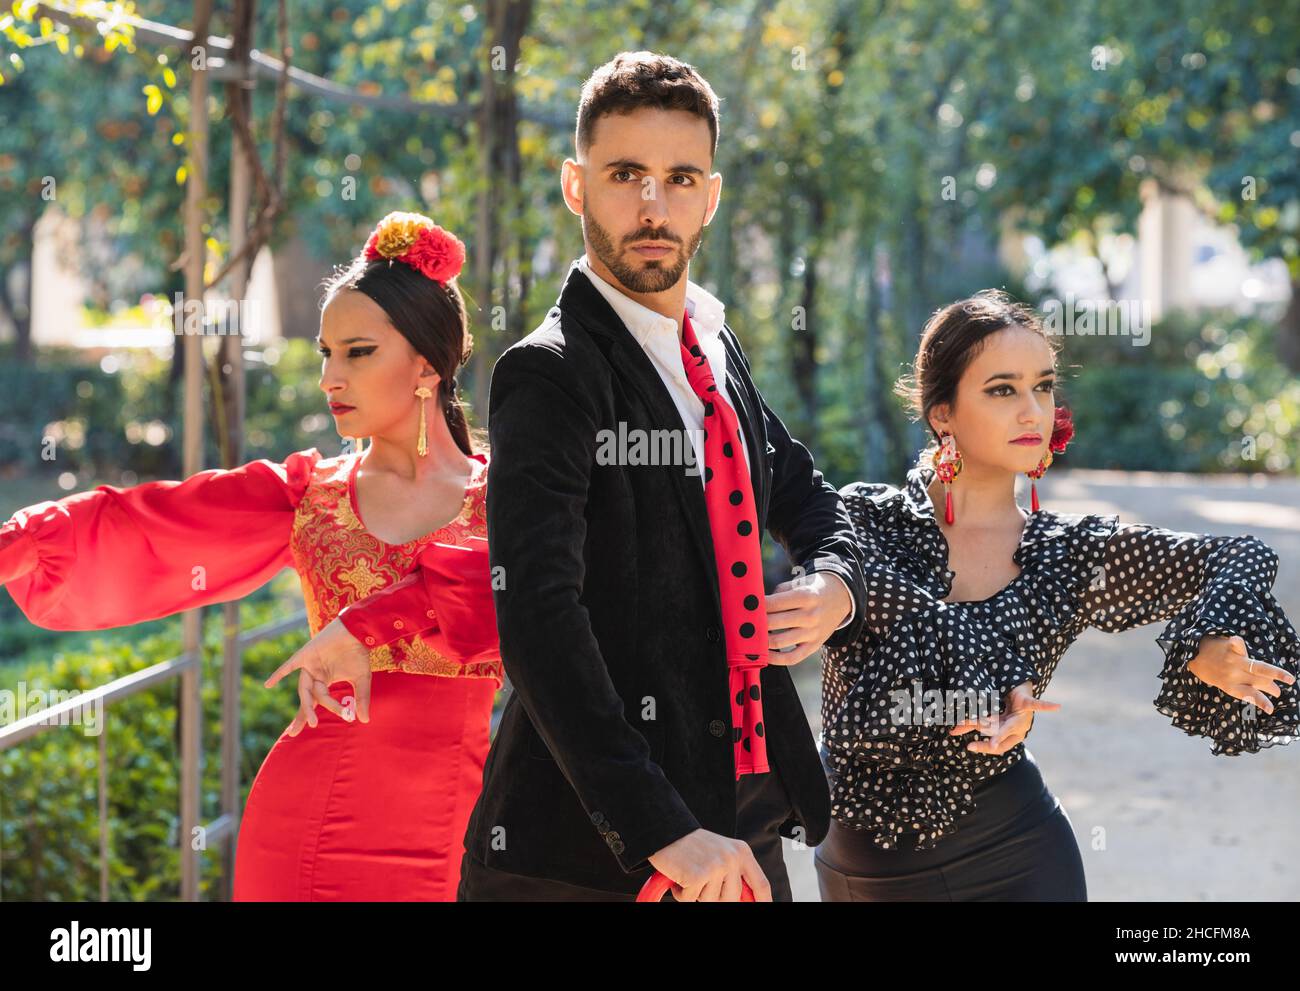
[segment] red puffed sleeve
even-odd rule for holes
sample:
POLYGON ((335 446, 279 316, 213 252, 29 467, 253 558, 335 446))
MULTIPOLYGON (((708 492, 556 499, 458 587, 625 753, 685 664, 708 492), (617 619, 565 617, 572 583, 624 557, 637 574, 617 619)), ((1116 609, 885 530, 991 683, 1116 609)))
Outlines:
POLYGON ((290 539, 295 510, 321 457, 315 448, 293 454, 281 464, 262 459, 237 468, 204 470, 183 481, 157 481, 126 488, 105 485, 55 501, 42 502, 19 511, 0 528, 0 579, 29 620, 44 628, 66 630, 94 630, 139 623, 203 605, 237 599, 260 587, 290 563, 290 539))
POLYGON ((415 569, 401 580, 342 609, 338 620, 364 645, 371 649, 417 632, 442 655, 468 665, 499 656, 499 649, 486 538, 469 536, 463 546, 432 542, 422 549, 415 569))

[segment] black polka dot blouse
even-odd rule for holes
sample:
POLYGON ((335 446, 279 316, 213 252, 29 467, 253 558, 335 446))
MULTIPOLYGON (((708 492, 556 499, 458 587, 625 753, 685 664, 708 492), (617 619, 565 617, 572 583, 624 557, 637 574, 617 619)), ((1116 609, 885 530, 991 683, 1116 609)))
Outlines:
POLYGON ((1023 742, 1000 756, 967 751, 976 734, 950 735, 951 726, 976 712, 981 698, 994 708, 1009 689, 1030 680, 1041 697, 1062 654, 1087 626, 1115 632, 1162 620, 1170 621, 1157 641, 1166 655, 1155 707, 1185 733, 1209 738, 1214 754, 1234 755, 1292 741, 1300 734, 1296 685, 1282 685, 1271 715, 1206 684, 1185 669, 1204 635, 1243 636, 1251 657, 1300 673, 1300 638, 1270 593, 1277 570, 1277 554, 1254 537, 1207 536, 1119 522, 1116 515, 1033 513, 1014 557, 1022 572, 997 594, 978 602, 945 603, 954 575, 927 488, 935 474, 929 465, 910 470, 905 488, 858 481, 841 490, 867 567, 864 632, 853 644, 824 651, 821 754, 831 784, 832 815, 841 826, 865 830, 881 848, 930 849, 975 807, 973 784, 1009 769, 1024 756, 1023 742))

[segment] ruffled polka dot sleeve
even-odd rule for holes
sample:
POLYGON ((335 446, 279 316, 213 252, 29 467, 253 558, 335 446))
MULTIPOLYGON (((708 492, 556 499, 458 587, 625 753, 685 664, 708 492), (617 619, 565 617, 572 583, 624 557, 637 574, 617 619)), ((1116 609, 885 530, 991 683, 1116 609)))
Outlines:
POLYGON ((942 602, 920 585, 901 574, 893 565, 892 559, 881 539, 882 533, 888 532, 888 507, 896 503, 899 490, 887 484, 857 482, 840 490, 853 523, 855 540, 862 558, 865 590, 864 613, 864 626, 873 633, 883 634, 905 616, 936 612, 943 608, 942 602))
POLYGON ((1186 733, 1211 739, 1212 753, 1233 755, 1291 742, 1300 735, 1300 709, 1296 684, 1280 684, 1281 697, 1270 699, 1275 709, 1271 714, 1203 682, 1186 668, 1199 652, 1203 636, 1243 637, 1250 657, 1276 665, 1296 676, 1300 671, 1300 638, 1271 593, 1279 562, 1275 551, 1254 537, 1205 536, 1142 525, 1118 526, 1105 542, 1103 553, 1093 564, 1083 596, 1088 625, 1114 632, 1161 620, 1170 620, 1157 641, 1166 655, 1155 707, 1186 733))

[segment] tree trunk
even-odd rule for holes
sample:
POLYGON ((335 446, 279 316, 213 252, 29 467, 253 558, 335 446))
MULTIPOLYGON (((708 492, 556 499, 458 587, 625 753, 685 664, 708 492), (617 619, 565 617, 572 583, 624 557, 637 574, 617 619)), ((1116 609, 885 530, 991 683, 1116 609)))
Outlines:
POLYGON ((801 302, 803 326, 792 337, 793 375, 804 418, 803 441, 811 450, 816 448, 817 381, 815 356, 817 337, 816 300, 818 281, 817 265, 820 254, 820 232, 825 221, 825 199, 819 187, 808 196, 809 212, 809 225, 806 238, 801 302))
POLYGON ((20 254, 13 266, 0 272, 0 305, 13 325, 15 333, 14 362, 24 364, 31 363, 31 322, 34 275, 32 259, 34 229, 37 219, 35 214, 27 214, 22 217, 17 233, 20 254), (18 271, 22 287, 17 296, 10 290, 9 277, 18 271))
POLYGON ((883 363, 881 315, 882 309, 881 291, 876 274, 877 268, 876 245, 873 237, 862 236, 859 243, 858 268, 864 275, 865 293, 862 418, 863 438, 862 478, 869 481, 887 477, 886 452, 890 423, 883 393, 884 385, 880 371, 883 363))
MULTIPOLYGON (((518 58, 521 40, 531 20, 532 0, 489 0, 487 7, 488 70, 483 77, 483 93, 478 120, 479 160, 487 178, 477 204, 474 282, 486 314, 487 323, 480 326, 476 336, 475 365, 472 376, 471 406, 486 413, 491 369, 499 349, 494 334, 494 306, 504 303, 512 284, 509 253, 502 258, 506 270, 498 276, 497 263, 501 250, 501 208, 504 203, 519 203, 521 165, 518 144, 518 103, 514 86, 515 64, 518 58), (501 69, 494 67, 499 54, 501 69)), ((513 340, 523 336, 524 301, 521 296, 518 307, 505 307, 507 336, 513 340)))

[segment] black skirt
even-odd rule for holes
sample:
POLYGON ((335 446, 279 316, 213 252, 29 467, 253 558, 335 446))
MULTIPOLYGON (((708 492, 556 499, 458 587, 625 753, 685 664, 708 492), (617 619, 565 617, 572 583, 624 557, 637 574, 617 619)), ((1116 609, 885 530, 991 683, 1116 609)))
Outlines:
POLYGON ((955 832, 939 840, 934 848, 927 850, 877 847, 865 832, 846 827, 833 819, 826 840, 816 848, 814 859, 822 901, 1086 901, 1086 886, 1081 855, 1068 816, 1046 785, 1029 750, 1010 770, 975 786, 976 809, 960 819, 955 832))

